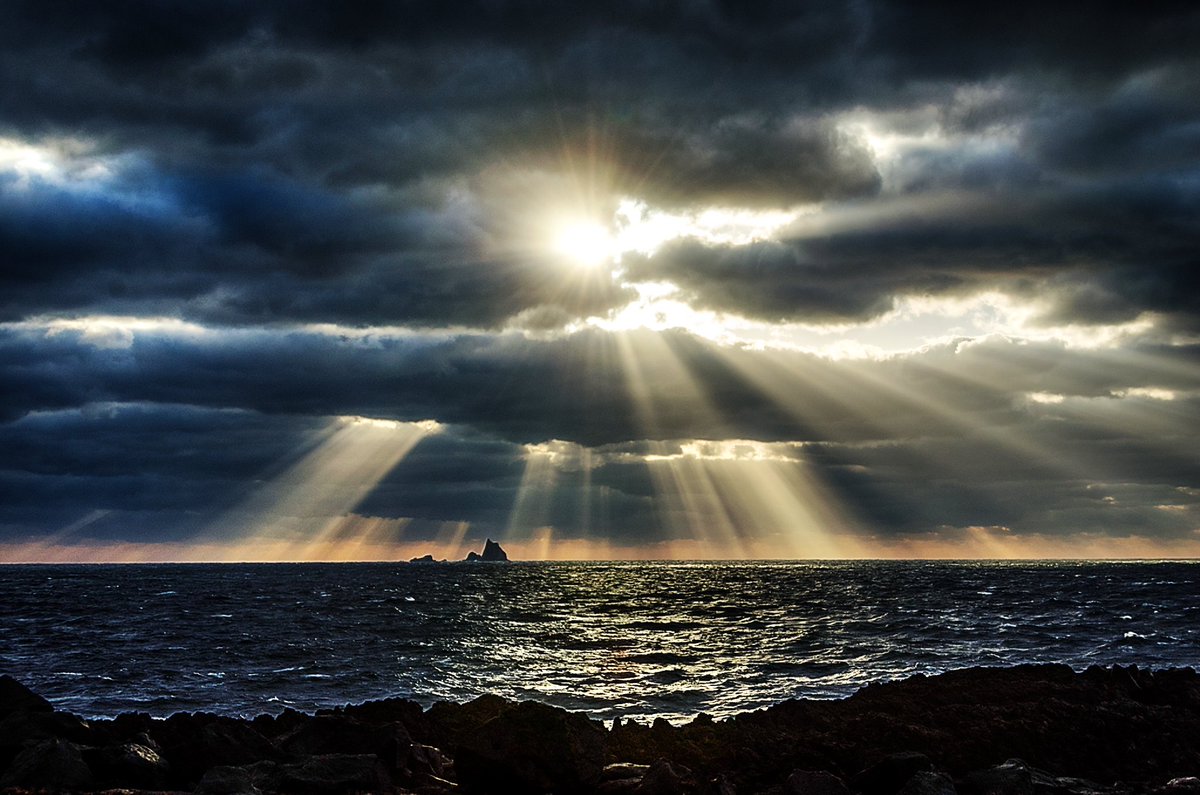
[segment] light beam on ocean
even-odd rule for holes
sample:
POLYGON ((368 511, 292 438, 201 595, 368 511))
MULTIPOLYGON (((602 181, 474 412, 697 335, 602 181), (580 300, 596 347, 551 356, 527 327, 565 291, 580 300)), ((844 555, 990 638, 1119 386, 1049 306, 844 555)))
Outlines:
POLYGON ((440 425, 434 421, 404 422, 357 417, 337 417, 326 426, 316 447, 281 473, 257 488, 239 505, 213 524, 213 533, 253 558, 257 547, 271 549, 273 558, 300 560, 358 559, 358 554, 395 540, 406 525, 404 521, 357 516, 352 511, 372 490, 423 438, 440 431, 440 425))

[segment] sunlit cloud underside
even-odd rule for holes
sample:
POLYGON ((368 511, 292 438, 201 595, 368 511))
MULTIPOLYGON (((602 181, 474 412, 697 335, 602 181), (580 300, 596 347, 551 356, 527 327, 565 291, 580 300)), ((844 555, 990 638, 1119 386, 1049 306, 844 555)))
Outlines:
MULTIPOLYGON (((636 441, 593 447, 556 439, 521 446, 522 471, 506 525, 496 534, 516 559, 962 558, 1191 557, 1200 552, 1198 532, 1159 539, 1142 532, 1119 534, 1075 530, 1058 536, 997 525, 938 526, 897 537, 877 532, 809 459, 822 444, 809 440, 763 442, 750 439, 677 439, 670 434, 682 426, 724 428, 726 421, 694 368, 694 356, 681 356, 675 338, 646 330, 609 333, 606 345, 591 348, 595 373, 620 373, 638 425, 636 441), (639 542, 619 532, 605 503, 611 491, 592 478, 602 468, 642 469, 653 489, 647 500, 658 530, 639 542), (563 505, 574 515, 561 522, 563 505)), ((442 423, 338 416, 297 444, 293 454, 249 485, 235 505, 210 520, 194 540, 165 543, 88 541, 88 526, 109 517, 110 511, 97 509, 38 541, 0 545, 5 561, 100 560, 402 560, 429 553, 438 558, 460 559, 480 542, 470 520, 443 518, 435 535, 405 536, 414 517, 367 515, 359 510, 375 488, 424 441, 445 431, 442 423)), ((1011 461, 1012 477, 1119 486, 1125 473, 1104 459, 1078 458, 1016 427, 984 424, 946 395, 914 386, 924 379, 1000 395, 1007 379, 1002 359, 981 371, 928 361, 907 363, 912 381, 883 376, 870 361, 844 361, 830 366, 785 352, 717 346, 714 354, 801 429, 824 426, 831 405, 864 434, 861 444, 894 445, 922 426, 973 446, 980 458, 1011 461)), ((1144 376, 1176 387, 1130 387, 1092 398, 1033 391, 1020 394, 1017 410, 1050 423, 1067 421, 1111 434, 1138 427, 1164 457, 1180 454, 1170 439, 1191 415, 1178 406, 1191 394, 1178 386, 1197 383, 1197 374, 1177 361, 1148 354, 1134 360, 1144 376)), ((1163 516, 1196 516, 1196 493, 1180 486, 1177 501, 1154 507, 1163 516)), ((72 328, 91 345, 130 344, 88 328, 72 328)), ((920 465, 936 473, 941 462, 927 459, 920 465)), ((171 327, 174 334, 192 335, 194 330, 171 327)), ((957 474, 947 462, 944 476, 957 474)))

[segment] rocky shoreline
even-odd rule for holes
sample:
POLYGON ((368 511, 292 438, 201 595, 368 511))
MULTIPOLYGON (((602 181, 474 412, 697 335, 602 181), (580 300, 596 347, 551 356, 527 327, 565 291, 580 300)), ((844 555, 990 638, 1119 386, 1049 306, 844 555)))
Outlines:
POLYGON ((808 795, 1117 795, 1121 794, 1200 795, 1200 684, 1200 675, 1191 669, 1092 668, 1080 673, 1060 665, 970 669, 869 686, 840 701, 791 701, 717 722, 702 714, 686 724, 619 722, 606 727, 582 715, 535 702, 513 702, 487 695, 465 704, 438 703, 426 710, 412 701, 389 699, 306 714, 290 711, 243 720, 202 713, 182 713, 163 719, 127 713, 110 720, 85 720, 53 709, 47 701, 8 676, 0 677, 0 793, 89 791, 235 793, 601 793, 643 795, 762 793, 808 795))

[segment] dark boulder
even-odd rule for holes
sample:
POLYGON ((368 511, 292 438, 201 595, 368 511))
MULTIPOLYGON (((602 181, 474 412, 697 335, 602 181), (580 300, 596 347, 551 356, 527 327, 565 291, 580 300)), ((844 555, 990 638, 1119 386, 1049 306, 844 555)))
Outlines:
POLYGON ((852 788, 866 795, 894 795, 899 792, 917 772, 933 770, 933 764, 926 755, 916 752, 902 752, 889 755, 857 774, 851 781, 852 788))
POLYGON ((1028 765, 1021 759, 1010 759, 1003 763, 986 769, 968 772, 959 782, 958 790, 965 795, 1042 795, 1096 795, 1100 793, 1114 793, 1113 789, 1089 780, 1075 777, 1060 777, 1028 765))
POLYGON ((394 772, 398 782, 410 787, 418 787, 431 785, 441 786, 447 778, 453 776, 454 762, 438 749, 432 746, 414 743, 409 745, 394 761, 394 772))
POLYGON ((423 709, 417 702, 398 698, 391 698, 365 702, 359 705, 348 705, 341 708, 336 712, 358 720, 377 725, 394 723, 402 725, 415 740, 424 741, 427 728, 423 709))
POLYGON ((154 719, 147 713, 132 712, 119 714, 106 724, 102 722, 100 724, 110 742, 118 743, 138 741, 139 736, 147 736, 154 724, 154 719))
POLYGON ((74 790, 91 788, 94 782, 92 771, 85 762, 80 748, 72 742, 58 739, 51 739, 32 743, 19 752, 0 777, 0 787, 27 787, 55 790, 74 790))
POLYGON ((451 749, 459 745, 463 739, 477 731, 479 727, 513 707, 514 703, 496 695, 486 694, 465 703, 438 702, 433 704, 424 716, 425 731, 424 735, 418 735, 420 741, 444 749, 451 749))
POLYGON ((522 702, 505 710, 463 737, 453 754, 459 782, 468 792, 492 792, 503 791, 533 793, 590 790, 600 782, 606 757, 605 732, 600 726, 582 715, 535 702, 522 702))
POLYGON ((93 743, 98 736, 90 725, 77 717, 68 713, 24 712, 14 712, 0 719, 0 746, 17 746, 28 740, 55 739, 64 739, 81 744, 93 743))
POLYGON ((0 717, 15 712, 53 712, 53 707, 46 699, 30 690, 18 681, 7 675, 0 675, 0 717))
POLYGON ((688 780, 690 776, 690 771, 678 767, 663 758, 651 765, 637 786, 633 791, 635 795, 680 795, 694 788, 688 780))
POLYGON ((1010 759, 1004 763, 985 770, 975 771, 964 776, 961 783, 961 792, 965 795, 1034 795, 1035 791, 1033 771, 1022 760, 1010 759))
POLYGON ((302 723, 294 729, 276 738, 276 744, 285 755, 294 758, 331 754, 374 754, 386 759, 393 759, 408 748, 411 743, 407 730, 400 724, 374 725, 341 714, 320 714, 302 723))
POLYGON ((294 730, 311 720, 313 716, 287 707, 277 715, 261 714, 252 719, 251 726, 266 738, 273 740, 294 730))
POLYGON ((597 795, 633 795, 651 766, 645 764, 625 763, 614 763, 604 766, 601 776, 601 781, 596 790, 597 795))
POLYGON ((36 711, 10 712, 0 719, 0 772, 4 769, 28 743, 55 739, 68 741, 78 745, 89 745, 104 741, 99 733, 87 723, 68 713, 36 711))
POLYGON ((170 765, 149 745, 131 742, 120 745, 83 749, 83 758, 98 779, 107 785, 141 789, 161 789, 167 786, 170 776, 170 765))
POLYGON ((434 563, 439 562, 434 559, 433 554, 426 554, 426 555, 410 559, 409 563, 434 563))
POLYGON ((152 726, 151 736, 172 768, 172 781, 178 784, 195 784, 209 768, 216 766, 238 766, 251 764, 263 760, 277 760, 280 755, 275 746, 247 722, 203 713, 178 713, 152 726))

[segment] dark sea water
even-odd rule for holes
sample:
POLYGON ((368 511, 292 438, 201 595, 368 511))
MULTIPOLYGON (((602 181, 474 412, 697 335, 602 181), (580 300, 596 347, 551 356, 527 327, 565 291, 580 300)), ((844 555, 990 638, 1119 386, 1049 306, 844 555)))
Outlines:
POLYGON ((90 717, 135 710, 160 715, 191 709, 246 716, 292 707, 303 710, 392 696, 421 701, 467 700, 484 693, 540 700, 604 718, 627 716, 682 718, 704 711, 719 717, 795 697, 840 697, 868 682, 970 666, 1062 661, 1076 667, 1117 663, 1155 667, 1200 665, 1200 563, 949 563, 943 562, 701 563, 329 564, 0 566, 0 670, 25 682, 63 708, 90 717))

